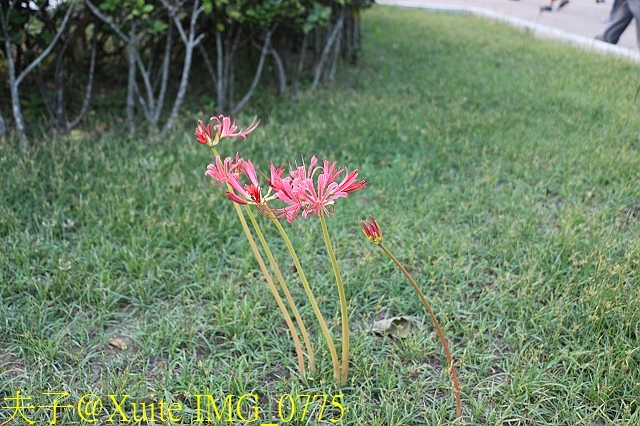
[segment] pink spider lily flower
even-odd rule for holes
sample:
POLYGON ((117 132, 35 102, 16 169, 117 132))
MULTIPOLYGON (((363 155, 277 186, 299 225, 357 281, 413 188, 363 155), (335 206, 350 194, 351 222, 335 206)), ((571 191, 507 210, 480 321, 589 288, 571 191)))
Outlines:
POLYGON ((372 242, 377 244, 381 242, 382 238, 382 234, 381 230, 379 226, 372 215, 370 215, 370 222, 367 222, 361 219, 361 226, 362 230, 367 238, 372 242))
POLYGON ((233 123, 229 117, 221 115, 217 117, 211 117, 212 122, 214 120, 218 123, 212 127, 217 131, 216 136, 213 142, 213 146, 217 145, 220 139, 227 138, 234 138, 241 137, 245 140, 247 139, 247 135, 256 129, 260 121, 255 118, 247 128, 243 130, 238 131, 234 121, 233 123))
POLYGON ((285 207, 279 208, 272 208, 271 211, 279 218, 285 217, 290 224, 298 215, 301 207, 301 202, 297 197, 293 190, 293 179, 290 177, 281 178, 284 171, 284 167, 276 167, 272 164, 270 164, 271 177, 268 183, 270 187, 275 193, 275 197, 281 200, 285 205, 285 207))
POLYGON ((303 165, 291 170, 290 173, 291 177, 295 179, 312 179, 314 174, 317 169, 315 167, 318 161, 315 155, 311 158, 309 168, 307 170, 304 165, 304 159, 303 161, 303 165))
POLYGON ((215 160, 215 164, 209 164, 205 173, 205 175, 210 177, 221 184, 228 183, 232 177, 236 176, 244 161, 236 153, 236 159, 235 163, 231 157, 225 158, 224 162, 220 160, 220 156, 216 156, 215 160))
POLYGON ((205 125, 202 120, 198 120, 199 123, 195 130, 194 134, 196 135, 197 141, 201 144, 205 144, 209 145, 212 143, 213 139, 212 129, 210 124, 205 125))
POLYGON ((336 169, 336 163, 330 163, 324 159, 324 167, 315 167, 318 159, 314 156, 311 160, 308 169, 301 165, 290 171, 291 177, 281 178, 281 173, 274 176, 274 170, 279 170, 272 167, 272 177, 270 184, 276 195, 286 206, 279 210, 289 222, 296 218, 302 209, 302 217, 317 216, 323 213, 328 216, 332 213, 328 207, 332 207, 337 199, 346 198, 348 194, 366 187, 367 180, 357 181, 358 174, 357 169, 350 173, 346 168, 336 169), (345 176, 340 183, 335 182, 344 171, 345 176), (317 188, 314 182, 314 178, 319 171, 316 182, 317 188))
POLYGON ((210 117, 210 120, 216 122, 212 129, 210 124, 206 125, 200 120, 195 132, 198 142, 213 147, 217 145, 222 138, 233 138, 242 137, 245 141, 248 134, 255 130, 260 122, 256 117, 246 129, 238 131, 235 121, 232 122, 230 117, 222 115, 210 117), (213 130, 215 130, 215 137, 213 134, 213 130))
POLYGON ((243 160, 237 153, 235 163, 229 156, 223 161, 221 161, 219 155, 216 159, 216 164, 210 164, 205 175, 209 176, 218 182, 228 184, 229 189, 225 194, 233 201, 241 205, 252 204, 258 206, 261 210, 265 210, 268 201, 274 198, 269 187, 269 189, 266 194, 262 194, 262 190, 260 186, 255 168, 253 164, 250 160, 243 160), (242 175, 249 180, 249 184, 243 184, 241 180, 242 175))

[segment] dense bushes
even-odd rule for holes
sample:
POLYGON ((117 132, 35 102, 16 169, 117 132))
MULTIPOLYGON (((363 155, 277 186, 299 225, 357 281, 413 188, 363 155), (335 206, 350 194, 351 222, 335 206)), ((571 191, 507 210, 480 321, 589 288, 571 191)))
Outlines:
POLYGON ((236 113, 248 102, 258 86, 267 62, 272 66, 276 92, 297 95, 301 76, 308 76, 308 90, 315 91, 320 84, 328 85, 333 78, 338 60, 357 61, 360 38, 359 11, 371 5, 373 0, 110 0, 73 0, 58 2, 43 0, 27 2, 0 0, 0 40, 7 65, 0 65, 0 73, 7 84, 0 89, 3 101, 0 106, 0 130, 4 129, 1 113, 10 114, 22 149, 28 149, 26 123, 47 114, 49 126, 57 132, 65 134, 78 124, 88 110, 96 91, 113 99, 116 113, 125 117, 131 134, 141 122, 164 131, 172 129, 186 95, 190 78, 196 69, 199 74, 197 86, 215 100, 214 111, 221 113, 236 113), (26 81, 30 90, 20 91, 26 81))

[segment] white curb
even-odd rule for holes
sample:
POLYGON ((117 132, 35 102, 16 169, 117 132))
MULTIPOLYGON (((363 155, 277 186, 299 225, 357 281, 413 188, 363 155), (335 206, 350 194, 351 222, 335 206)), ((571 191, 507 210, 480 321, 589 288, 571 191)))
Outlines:
POLYGON ((556 39, 584 49, 606 54, 611 54, 622 57, 636 63, 640 63, 640 51, 612 44, 597 40, 576 35, 565 31, 550 27, 533 23, 529 21, 513 17, 487 9, 475 7, 464 7, 439 4, 418 4, 414 1, 412 2, 376 0, 376 4, 428 9, 435 12, 458 13, 465 13, 480 17, 503 22, 514 27, 527 30, 534 36, 539 38, 556 39))

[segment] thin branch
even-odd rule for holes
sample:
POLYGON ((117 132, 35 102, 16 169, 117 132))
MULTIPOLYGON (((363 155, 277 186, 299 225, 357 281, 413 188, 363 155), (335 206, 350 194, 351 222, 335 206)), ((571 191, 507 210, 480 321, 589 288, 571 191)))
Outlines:
POLYGON ((85 3, 94 14, 95 15, 109 26, 119 37, 125 41, 128 41, 129 37, 125 35, 119 27, 114 23, 112 19, 103 14, 96 6, 92 4, 90 0, 85 0, 85 3))
POLYGON ((51 96, 48 91, 44 83, 44 79, 39 69, 36 72, 35 81, 38 88, 40 92, 42 100, 49 115, 49 119, 52 123, 56 121, 55 111, 55 107, 52 101, 51 96))
POLYGON ((54 103, 56 107, 55 113, 56 119, 56 128, 63 128, 64 116, 64 56, 69 44, 69 40, 65 40, 56 60, 54 75, 55 85, 55 101, 54 103))
MULTIPOLYGON (((146 68, 142 62, 142 60, 138 50, 136 48, 135 55, 135 61, 142 77, 144 85, 146 92, 146 101, 143 99, 141 94, 139 94, 138 99, 140 103, 143 108, 147 120, 152 121, 153 113, 156 107, 155 102, 152 84, 151 85, 150 76, 151 70, 146 68)), ((136 88, 137 90, 137 83, 136 88)))
MULTIPOLYGON (((65 29, 76 1, 72 0, 58 31, 45 50, 37 57, 16 77, 16 65, 13 56, 12 40, 9 34, 9 14, 5 15, 2 11, 1 23, 4 36, 5 50, 7 59, 8 77, 9 87, 11 96, 12 110, 19 140, 19 148, 21 152, 26 152, 29 147, 28 139, 26 135, 24 117, 23 117, 20 103, 19 86, 23 80, 51 51, 65 29)), ((12 9, 15 3, 11 3, 9 10, 12 9)))
MULTIPOLYGON (((271 48, 269 49, 268 54, 273 56, 275 67, 275 72, 278 85, 277 91, 278 95, 282 95, 286 90, 286 74, 284 66, 282 59, 272 44, 271 48)), ((263 49, 256 41, 251 44, 259 50, 263 49)))
POLYGON ((207 52, 204 48, 202 44, 198 44, 198 48, 203 58, 206 67, 210 75, 214 91, 216 90, 217 84, 217 78, 214 70, 211 61, 207 52))
POLYGON ((155 124, 159 121, 161 112, 165 97, 168 84, 169 72, 170 61, 171 47, 173 43, 173 26, 170 21, 167 36, 161 74, 161 84, 157 102, 158 107, 157 107, 153 118, 155 124))
POLYGON ((315 72, 314 80, 310 89, 312 93, 315 92, 316 89, 323 71, 331 49, 336 38, 342 27, 344 19, 344 14, 341 12, 339 18, 326 43, 320 58, 317 65, 315 72))
POLYGON ((256 72, 252 83, 249 89, 245 95, 239 103, 232 109, 232 114, 235 114, 244 107, 253 94, 260 80, 266 56, 268 51, 270 47, 271 39, 272 34, 278 24, 276 24, 267 32, 256 72))
POLYGON ((82 106, 78 114, 71 121, 66 123, 66 127, 67 131, 68 131, 75 127, 82 119, 86 113, 88 109, 90 102, 92 94, 92 90, 94 78, 95 70, 95 62, 97 46, 97 42, 95 32, 94 35, 94 40, 92 48, 89 71, 89 78, 82 106))
POLYGON ((341 48, 342 40, 342 36, 343 32, 340 31, 334 44, 334 50, 331 67, 327 82, 326 81, 325 88, 328 84, 328 83, 333 81, 337 69, 337 65, 341 48))
MULTIPOLYGON (((235 58, 238 49, 240 45, 240 40, 242 32, 242 27, 238 27, 232 42, 231 47, 226 54, 226 61, 224 69, 224 77, 228 82, 233 76, 233 71, 235 64, 235 58)), ((230 95, 230 100, 232 100, 234 96, 230 95)), ((231 36, 228 37, 231 38, 231 36)))
POLYGON ((286 90, 286 75, 282 59, 281 58, 276 49, 272 47, 270 50, 271 55, 273 56, 274 62, 276 66, 276 73, 279 84, 278 87, 278 94, 283 95, 286 90))
POLYGON ((135 37, 133 37, 135 33, 135 23, 133 23, 130 31, 132 36, 127 38, 127 55, 129 71, 128 72, 128 79, 126 103, 127 119, 129 128, 129 132, 132 137, 135 133, 136 128, 135 125, 135 97, 135 92, 137 91, 137 87, 135 79, 136 69, 136 63, 137 49, 135 45, 135 37))
MULTIPOLYGON (((20 85, 23 79, 43 60, 47 57, 55 45, 65 29, 76 1, 77 0, 72 0, 59 29, 55 36, 44 51, 36 58, 16 77, 15 82, 16 85, 20 85)), ((9 51, 6 53, 9 54, 9 51)))
POLYGON ((292 93, 294 97, 298 97, 298 81, 303 69, 306 53, 308 41, 309 33, 305 33, 303 38, 297 65, 296 70, 292 78, 292 93))
POLYGON ((216 108, 218 112, 222 112, 226 109, 225 100, 225 95, 226 89, 225 84, 226 80, 223 75, 223 70, 224 52, 223 48, 221 35, 220 31, 215 30, 215 35, 216 40, 217 60, 217 73, 218 77, 217 98, 217 103, 216 108))
MULTIPOLYGON (((199 36, 195 36, 197 17, 204 11, 203 7, 199 6, 199 0, 195 0, 192 11, 188 36, 183 39, 185 46, 185 56, 182 75, 180 83, 173 107, 168 120, 165 126, 165 131, 171 130, 176 119, 177 119, 179 110, 184 100, 188 83, 194 48, 203 40, 205 34, 200 34, 199 36)), ((184 30, 177 15, 170 9, 170 13, 179 32, 184 30)), ((166 0, 162 0, 163 4, 167 5, 166 0)))
POLYGON ((231 45, 231 47, 225 51, 226 59, 223 76, 225 83, 226 104, 230 109, 232 107, 235 97, 235 83, 236 55, 241 43, 241 37, 243 33, 243 26, 235 26, 235 33, 230 30, 229 35, 225 44, 227 46, 231 45), (232 34, 236 34, 233 37, 233 42, 229 43, 232 37, 232 34))
POLYGON ((1 113, 0 111, 0 140, 4 139, 4 138, 6 135, 6 127, 5 122, 1 113))

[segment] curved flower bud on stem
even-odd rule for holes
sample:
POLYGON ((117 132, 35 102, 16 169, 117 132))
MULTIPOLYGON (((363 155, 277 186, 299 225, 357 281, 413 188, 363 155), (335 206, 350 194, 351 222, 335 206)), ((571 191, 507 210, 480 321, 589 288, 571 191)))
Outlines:
POLYGON ((382 233, 378 225, 373 216, 370 216, 370 221, 368 223, 361 219, 361 228, 366 236, 371 242, 376 243, 380 243, 382 239, 382 233))
POLYGON ((361 226, 365 235, 370 241, 375 243, 387 254, 406 277, 418 295, 429 314, 438 334, 449 364, 452 378, 456 403, 456 418, 461 418, 461 408, 460 389, 454 362, 442 329, 431 307, 423 293, 408 272, 395 256, 381 243, 382 233, 379 226, 373 217, 374 216, 370 216, 370 222, 361 221, 361 226))

